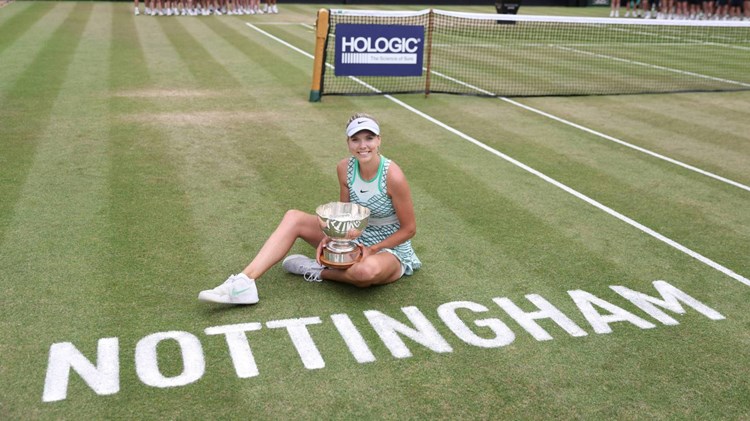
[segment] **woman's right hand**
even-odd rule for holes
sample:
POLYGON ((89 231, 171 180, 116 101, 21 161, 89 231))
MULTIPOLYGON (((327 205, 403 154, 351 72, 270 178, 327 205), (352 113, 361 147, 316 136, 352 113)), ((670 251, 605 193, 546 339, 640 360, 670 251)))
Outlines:
POLYGON ((320 242, 317 248, 316 255, 316 260, 319 264, 323 265, 320 259, 322 255, 323 251, 323 249, 327 244, 330 240, 330 238, 326 236, 324 236, 322 240, 320 242))

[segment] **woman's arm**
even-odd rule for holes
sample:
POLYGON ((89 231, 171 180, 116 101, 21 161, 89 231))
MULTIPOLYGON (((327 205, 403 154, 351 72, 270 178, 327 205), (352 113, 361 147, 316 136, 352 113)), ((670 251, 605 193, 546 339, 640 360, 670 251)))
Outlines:
POLYGON ((350 198, 348 185, 347 174, 348 164, 349 158, 345 158, 337 164, 337 173, 340 189, 340 194, 339 201, 344 202, 349 202, 350 198))

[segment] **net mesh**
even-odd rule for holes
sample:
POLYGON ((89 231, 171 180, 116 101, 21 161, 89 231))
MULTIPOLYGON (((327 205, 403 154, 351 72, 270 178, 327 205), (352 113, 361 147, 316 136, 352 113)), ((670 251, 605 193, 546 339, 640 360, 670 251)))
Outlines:
POLYGON ((458 13, 433 10, 407 13, 331 10, 329 40, 326 47, 326 70, 323 76, 322 94, 365 94, 425 92, 514 97, 531 96, 594 95, 750 90, 750 23, 744 22, 658 21, 458 13), (357 77, 335 76, 333 72, 336 26, 341 23, 395 25, 423 25, 427 40, 424 62, 426 66, 421 77, 357 77))

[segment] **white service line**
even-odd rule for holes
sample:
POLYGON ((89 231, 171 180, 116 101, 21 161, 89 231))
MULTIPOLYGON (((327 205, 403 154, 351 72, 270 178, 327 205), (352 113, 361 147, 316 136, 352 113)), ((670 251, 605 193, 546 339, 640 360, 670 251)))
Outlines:
POLYGON ((694 77, 716 81, 724 83, 738 85, 746 88, 750 87, 750 84, 748 83, 710 76, 682 70, 646 63, 636 61, 607 55, 590 52, 568 47, 555 45, 548 45, 552 48, 555 48, 576 53, 614 61, 618 61, 633 65, 641 66, 669 72, 677 73, 694 77))
MULTIPOLYGON (((705 41, 698 39, 687 39, 680 36, 671 36, 660 33, 639 31, 631 31, 625 28, 619 29, 621 28, 607 28, 613 31, 616 31, 658 38, 684 41, 678 44, 684 46, 686 42, 694 44, 700 44, 709 46, 743 50, 750 50, 750 48, 738 45, 735 45, 717 42, 705 41)), ((712 36, 713 39, 722 39, 730 42, 735 40, 727 37, 719 36, 712 36)), ((660 42, 659 45, 667 46, 668 45, 660 42)))
MULTIPOLYGON (((580 199, 616 218, 628 224, 678 250, 688 255, 712 268, 750 287, 750 280, 720 264, 702 255, 616 211, 560 182, 525 164, 499 151, 411 106, 390 95, 383 95, 389 100, 446 130, 520 168, 530 173, 580 199)), ((314 59, 314 56, 264 31, 252 24, 246 23, 251 28, 309 57, 314 59)), ((366 86, 370 86, 356 78, 351 78, 366 86)))

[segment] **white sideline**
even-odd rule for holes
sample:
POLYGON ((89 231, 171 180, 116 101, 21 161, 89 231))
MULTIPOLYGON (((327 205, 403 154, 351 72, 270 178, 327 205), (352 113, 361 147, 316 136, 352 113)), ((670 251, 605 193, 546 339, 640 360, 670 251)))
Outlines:
POLYGON ((608 60, 624 62, 625 63, 670 72, 716 81, 724 83, 738 85, 746 88, 750 86, 750 84, 746 83, 722 78, 714 77, 693 72, 670 68, 658 65, 640 62, 607 55, 584 51, 573 48, 561 46, 550 45, 551 48, 555 48, 580 54, 587 55, 608 60))
MULTIPOLYGON (((387 99, 475 145, 528 172, 582 200, 616 218, 628 224, 678 250, 688 255, 710 267, 750 287, 750 280, 720 264, 657 232, 622 214, 585 195, 562 183, 519 161, 438 120, 390 95, 383 95, 387 99)), ((245 22, 249 27, 270 38, 312 59, 314 56, 261 29, 251 23, 245 22)), ((380 92, 353 76, 352 79, 375 91, 380 92)))

